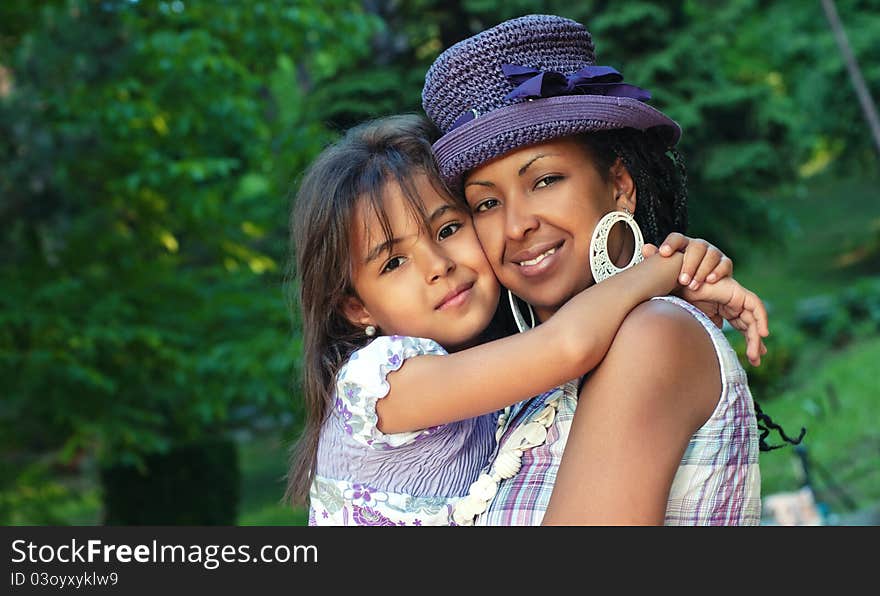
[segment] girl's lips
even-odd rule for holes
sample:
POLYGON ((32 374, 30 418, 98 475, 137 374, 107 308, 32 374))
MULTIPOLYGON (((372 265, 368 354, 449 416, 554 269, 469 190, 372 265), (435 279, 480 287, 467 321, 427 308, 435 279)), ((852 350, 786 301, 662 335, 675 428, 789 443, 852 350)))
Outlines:
POLYGON ((462 305, 469 299, 472 293, 474 283, 470 283, 456 289, 456 290, 447 295, 443 300, 436 308, 438 310, 445 310, 454 308, 462 305))

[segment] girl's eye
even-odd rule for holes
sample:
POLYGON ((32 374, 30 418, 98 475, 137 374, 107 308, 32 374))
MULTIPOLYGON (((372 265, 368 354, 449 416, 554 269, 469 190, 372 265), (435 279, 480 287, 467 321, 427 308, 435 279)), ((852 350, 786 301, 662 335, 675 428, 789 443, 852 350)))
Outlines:
POLYGON ((474 212, 477 213, 485 212, 498 206, 499 202, 497 199, 491 198, 483 201, 477 204, 473 209, 474 212))
POLYGON ((438 240, 443 240, 451 236, 457 232, 463 225, 459 222, 453 222, 444 226, 439 230, 438 235, 438 240))
POLYGON ((554 175, 549 175, 542 178, 535 184, 535 188, 547 187, 562 179, 562 176, 554 175))
POLYGON ((394 270, 401 266, 406 258, 398 256, 399 257, 394 257, 388 260, 382 268, 381 273, 386 273, 394 270))

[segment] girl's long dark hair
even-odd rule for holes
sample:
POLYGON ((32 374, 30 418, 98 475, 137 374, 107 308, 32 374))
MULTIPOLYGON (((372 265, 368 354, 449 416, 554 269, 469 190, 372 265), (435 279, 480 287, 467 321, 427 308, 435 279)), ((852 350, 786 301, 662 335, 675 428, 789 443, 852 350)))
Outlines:
POLYGON ((364 330, 354 325, 344 316, 342 308, 345 298, 356 295, 351 279, 351 230, 354 225, 365 225, 364 221, 355 217, 357 205, 363 204, 377 216, 387 239, 391 239, 391 229, 382 207, 387 184, 397 184, 406 200, 408 209, 427 226, 427 217, 412 178, 423 173, 443 196, 449 196, 436 170, 430 143, 434 128, 425 118, 414 115, 400 115, 375 120, 352 128, 337 142, 324 150, 305 173, 294 201, 290 220, 292 256, 288 287, 299 291, 289 298, 299 303, 303 332, 303 394, 305 417, 302 433, 291 451, 285 499, 292 504, 305 504, 314 474, 320 429, 331 406, 336 375, 348 356, 368 342, 364 330))

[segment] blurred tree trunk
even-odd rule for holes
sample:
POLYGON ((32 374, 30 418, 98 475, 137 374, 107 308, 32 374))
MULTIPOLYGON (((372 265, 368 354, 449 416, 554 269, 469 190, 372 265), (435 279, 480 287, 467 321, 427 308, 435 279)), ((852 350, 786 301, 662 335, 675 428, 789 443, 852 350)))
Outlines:
POLYGON ((844 28, 837 12, 834 0, 822 0, 823 8, 847 68, 852 83, 860 103, 863 112, 872 134, 879 155, 880 157, 880 118, 878 118, 876 107, 863 77, 856 58, 851 48, 844 28))

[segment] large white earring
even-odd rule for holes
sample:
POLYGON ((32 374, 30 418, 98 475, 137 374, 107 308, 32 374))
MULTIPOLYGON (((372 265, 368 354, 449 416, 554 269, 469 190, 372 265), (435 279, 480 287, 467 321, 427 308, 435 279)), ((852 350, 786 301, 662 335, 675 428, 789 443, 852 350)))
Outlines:
POLYGON ((372 325, 369 325, 365 327, 364 331, 366 336, 371 337, 375 336, 376 334, 376 327, 372 325))
POLYGON ((615 211, 607 214, 599 220, 594 230, 590 244, 590 265, 593 278, 597 284, 609 277, 622 271, 643 260, 642 249, 644 242, 640 228, 629 211, 615 211), (625 267, 619 268, 614 265, 608 253, 608 238, 613 225, 621 221, 625 222, 633 232, 635 243, 632 259, 625 267))
POLYGON ((508 288, 508 294, 510 307, 519 332, 523 332, 534 327, 535 325, 535 319, 534 312, 530 304, 527 303, 529 313, 531 321, 531 325, 527 325, 523 316, 517 304, 514 296, 508 288))

